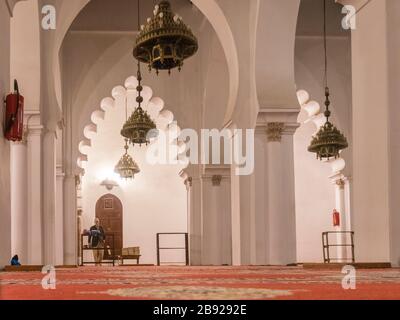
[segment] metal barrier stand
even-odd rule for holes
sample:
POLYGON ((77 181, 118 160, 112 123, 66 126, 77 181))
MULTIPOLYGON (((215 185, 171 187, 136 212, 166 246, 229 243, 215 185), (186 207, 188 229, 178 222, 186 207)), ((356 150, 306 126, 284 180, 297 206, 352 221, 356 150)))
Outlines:
MULTIPOLYGON (((323 253, 324 263, 331 263, 332 260, 345 260, 345 259, 341 258, 331 258, 330 255, 330 247, 351 247, 351 251, 352 255, 351 260, 352 263, 355 263, 355 259, 354 240, 354 232, 352 231, 331 231, 329 232, 323 232, 322 235, 323 253), (351 243, 352 244, 343 243, 345 244, 329 244, 329 235, 332 234, 337 234, 350 235, 351 243)), ((347 259, 346 260, 350 260, 351 259, 347 259)))
POLYGON ((188 233, 157 233, 156 239, 157 255, 157 264, 159 267, 162 263, 175 264, 180 262, 161 262, 160 254, 161 250, 185 250, 185 265, 188 266, 189 264, 189 252, 188 248, 189 244, 188 237, 188 233), (185 247, 160 247, 160 236, 162 235, 184 235, 185 237, 185 247))

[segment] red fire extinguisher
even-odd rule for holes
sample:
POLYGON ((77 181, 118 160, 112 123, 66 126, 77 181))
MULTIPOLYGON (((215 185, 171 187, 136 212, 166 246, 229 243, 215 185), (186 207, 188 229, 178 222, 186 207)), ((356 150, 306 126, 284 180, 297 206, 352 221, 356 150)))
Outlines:
POLYGON ((333 224, 335 227, 340 226, 340 213, 336 211, 336 208, 333 212, 333 224))
POLYGON ((14 92, 6 96, 5 103, 5 138, 11 141, 21 141, 23 138, 23 126, 24 104, 24 97, 20 94, 17 80, 14 80, 14 92))

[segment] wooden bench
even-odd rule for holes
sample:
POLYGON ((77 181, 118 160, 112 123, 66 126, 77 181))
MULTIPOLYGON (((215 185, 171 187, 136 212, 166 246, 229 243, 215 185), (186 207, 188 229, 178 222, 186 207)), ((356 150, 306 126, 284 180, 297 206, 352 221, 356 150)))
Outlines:
POLYGON ((122 253, 119 258, 121 265, 124 265, 124 260, 136 260, 137 262, 137 264, 139 264, 141 255, 140 252, 140 247, 131 247, 129 248, 124 248, 122 249, 122 253))

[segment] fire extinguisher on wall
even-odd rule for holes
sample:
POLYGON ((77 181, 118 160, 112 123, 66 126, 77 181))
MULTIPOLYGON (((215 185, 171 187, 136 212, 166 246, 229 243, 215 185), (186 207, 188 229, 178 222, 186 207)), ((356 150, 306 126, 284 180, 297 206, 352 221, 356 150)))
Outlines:
POLYGON ((336 211, 338 210, 334 209, 333 214, 333 224, 335 227, 339 227, 340 225, 340 213, 336 211))
POLYGON ((21 141, 23 138, 23 126, 24 104, 24 97, 20 94, 17 80, 14 80, 14 92, 6 96, 5 103, 5 129, 4 134, 6 139, 10 141, 21 141))

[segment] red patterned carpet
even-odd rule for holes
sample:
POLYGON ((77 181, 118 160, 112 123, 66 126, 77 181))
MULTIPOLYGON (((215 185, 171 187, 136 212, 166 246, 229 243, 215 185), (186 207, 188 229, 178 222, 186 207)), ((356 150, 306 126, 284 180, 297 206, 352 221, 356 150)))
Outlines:
POLYGON ((118 299, 171 300, 218 300, 287 299, 291 300, 298 299, 326 300, 335 299, 400 299, 400 270, 396 269, 374 270, 356 270, 356 290, 343 290, 342 285, 343 275, 340 270, 335 271, 319 270, 305 270, 299 267, 280 268, 276 267, 113 267, 85 267, 74 269, 57 269, 56 274, 56 290, 43 290, 41 283, 44 275, 39 272, 0 272, 0 298, 10 300, 22 299, 27 300, 105 300, 118 299))

